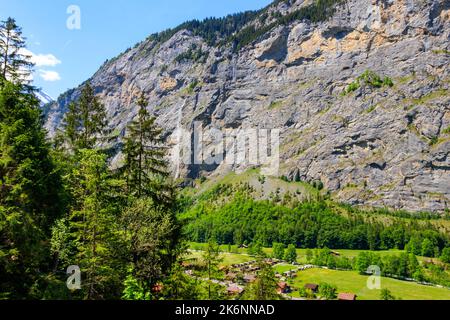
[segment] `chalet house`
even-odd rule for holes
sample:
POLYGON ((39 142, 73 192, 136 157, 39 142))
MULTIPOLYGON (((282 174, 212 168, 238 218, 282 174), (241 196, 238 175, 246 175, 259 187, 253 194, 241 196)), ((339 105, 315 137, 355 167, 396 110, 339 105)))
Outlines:
POLYGON ((303 287, 308 290, 308 289, 312 291, 313 293, 317 293, 319 288, 319 285, 315 284, 307 284, 303 287))
POLYGON ((339 293, 338 296, 338 300, 343 301, 355 301, 357 299, 357 295, 350 293, 339 293))
POLYGON ((289 285, 285 282, 282 282, 278 283, 277 293, 278 292, 280 294, 286 294, 291 292, 291 289, 289 285))

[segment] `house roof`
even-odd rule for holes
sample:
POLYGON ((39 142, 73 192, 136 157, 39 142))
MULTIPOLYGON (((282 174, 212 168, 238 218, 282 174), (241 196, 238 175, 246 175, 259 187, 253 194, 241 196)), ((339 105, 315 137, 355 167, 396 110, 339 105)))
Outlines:
POLYGON ((306 289, 317 290, 319 286, 320 285, 314 284, 307 284, 303 287, 306 289))
POLYGON ((352 301, 356 300, 357 296, 355 294, 349 293, 339 293, 338 296, 338 300, 345 300, 352 301))
POLYGON ((232 285, 228 287, 227 290, 230 293, 241 293, 243 292, 243 288, 239 287, 235 285, 232 285))

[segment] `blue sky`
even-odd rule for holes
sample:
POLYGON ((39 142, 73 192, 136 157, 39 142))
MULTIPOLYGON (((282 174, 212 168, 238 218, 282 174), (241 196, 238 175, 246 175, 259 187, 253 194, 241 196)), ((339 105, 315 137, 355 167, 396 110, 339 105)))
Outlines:
POLYGON ((153 33, 176 26, 185 21, 193 19, 201 19, 213 16, 218 17, 241 11, 259 9, 269 4, 272 0, 226 0, 220 1, 208 0, 71 0, 0 0, 0 19, 4 20, 9 16, 13 17, 23 29, 24 34, 27 38, 28 49, 34 56, 33 60, 36 64, 34 77, 35 85, 40 87, 54 98, 68 89, 76 86, 91 76, 101 65, 106 59, 110 59, 153 33), (67 20, 74 16, 66 11, 72 4, 79 7, 81 15, 81 29, 70 30, 67 26, 67 20))

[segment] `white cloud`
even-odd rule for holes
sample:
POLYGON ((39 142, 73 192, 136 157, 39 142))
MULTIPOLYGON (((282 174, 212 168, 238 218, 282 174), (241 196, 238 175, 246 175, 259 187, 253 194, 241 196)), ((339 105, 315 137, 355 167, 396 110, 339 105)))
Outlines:
POLYGON ((40 77, 45 81, 52 82, 58 81, 62 79, 61 78, 58 72, 54 71, 44 70, 40 69, 39 72, 40 77))
POLYGON ((31 62, 35 64, 38 67, 50 66, 52 67, 62 63, 59 59, 58 59, 52 54, 36 54, 27 49, 21 49, 20 53, 31 57, 31 62))
MULTIPOLYGON (((29 56, 31 61, 35 66, 40 67, 54 67, 62 62, 52 54, 36 54, 27 49, 23 48, 25 49, 21 49, 19 53, 23 55, 29 56)), ((49 70, 39 69, 38 68, 37 72, 44 81, 53 82, 61 80, 61 78, 58 72, 49 70)), ((29 80, 32 80, 32 74, 31 77, 29 80)))

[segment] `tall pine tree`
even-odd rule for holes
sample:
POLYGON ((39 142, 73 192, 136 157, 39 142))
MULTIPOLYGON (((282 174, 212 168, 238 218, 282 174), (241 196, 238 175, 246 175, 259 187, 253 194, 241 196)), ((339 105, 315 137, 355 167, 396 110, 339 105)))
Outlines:
POLYGON ((128 248, 130 265, 133 272, 131 276, 137 281, 139 287, 145 292, 144 296, 148 296, 155 285, 169 275, 174 264, 181 250, 179 248, 181 235, 180 228, 174 211, 175 195, 175 190, 168 181, 167 164, 165 160, 166 151, 161 134, 162 130, 156 125, 155 118, 150 116, 147 110, 148 101, 143 94, 138 101, 139 111, 137 119, 129 125, 127 135, 124 142, 125 165, 122 169, 125 175, 130 207, 122 213, 122 221, 124 226, 128 248))
POLYGON ((168 177, 167 163, 164 158, 166 154, 166 149, 163 145, 163 140, 161 136, 162 131, 156 124, 156 118, 150 116, 149 112, 147 111, 148 101, 142 93, 137 103, 140 109, 136 120, 130 123, 127 134, 124 140, 124 144, 125 164, 123 168, 126 176, 129 195, 139 198, 144 196, 152 198, 157 204, 170 204, 173 200, 173 190, 169 183, 166 182, 168 177))
POLYGON ((210 240, 203 255, 203 261, 206 266, 207 273, 208 277, 208 299, 212 299, 212 281, 213 277, 217 275, 219 271, 219 265, 222 260, 220 257, 220 246, 216 243, 210 240))
POLYGON ((102 137, 105 132, 106 124, 106 112, 104 106, 95 95, 94 90, 88 81, 82 89, 79 100, 70 104, 69 109, 65 116, 64 123, 64 129, 66 137, 71 149, 75 151, 82 149, 92 149, 102 137))
POLYGON ((29 81, 31 73, 31 69, 33 65, 30 61, 30 56, 24 54, 23 50, 25 47, 25 39, 22 35, 22 31, 14 19, 8 18, 7 20, 0 23, 0 77, 15 83, 29 84, 29 81))
POLYGON ((75 167, 72 176, 72 194, 75 200, 72 206, 69 218, 69 226, 71 234, 71 241, 75 244, 76 252, 71 258, 74 264, 79 265, 84 276, 82 287, 82 299, 106 299, 120 296, 122 290, 121 271, 121 266, 125 266, 120 258, 121 246, 118 224, 116 223, 120 208, 117 201, 118 197, 118 192, 121 188, 120 181, 113 179, 107 167, 106 155, 97 150, 81 149, 79 166, 75 167))

